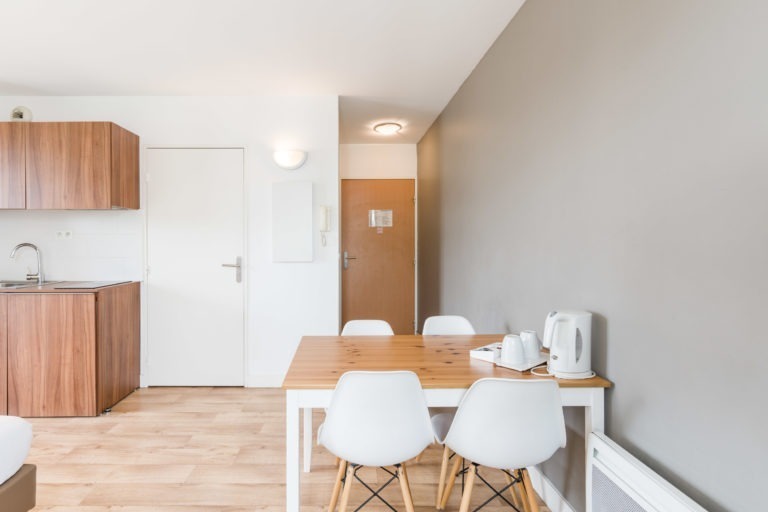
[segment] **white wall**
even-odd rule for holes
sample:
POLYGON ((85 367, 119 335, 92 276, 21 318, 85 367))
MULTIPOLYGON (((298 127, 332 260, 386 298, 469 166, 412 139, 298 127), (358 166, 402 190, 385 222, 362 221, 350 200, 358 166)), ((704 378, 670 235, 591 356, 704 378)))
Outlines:
POLYGON ((341 144, 339 148, 339 162, 340 178, 345 179, 415 179, 417 171, 417 150, 415 144, 341 144))
MULTIPOLYGON (((336 334, 339 328, 338 255, 338 99, 334 96, 318 97, 0 97, 0 116, 5 117, 15 106, 24 105, 32 109, 34 121, 113 121, 141 136, 142 164, 147 146, 176 146, 245 147, 245 160, 248 239, 247 269, 248 277, 247 300, 248 304, 247 343, 249 385, 279 385, 301 336, 305 334, 336 334), (271 263, 271 182, 284 180, 311 180, 314 184, 314 203, 332 206, 332 230, 327 236, 327 246, 321 246, 315 231, 314 261, 310 263, 271 263), (306 149, 309 154, 307 163, 297 171, 286 172, 277 168, 271 159, 272 149, 280 145, 306 149)), ((91 279, 122 279, 143 280, 144 198, 142 194, 142 211, 64 211, 46 212, 0 211, 0 278, 20 278, 31 263, 31 254, 20 255, 15 263, 2 255, 23 240, 40 245, 49 278, 70 280, 91 279), (56 239, 56 231, 71 230, 74 236, 69 240, 56 239)), ((142 349, 146 354, 146 338, 142 335, 142 349)))

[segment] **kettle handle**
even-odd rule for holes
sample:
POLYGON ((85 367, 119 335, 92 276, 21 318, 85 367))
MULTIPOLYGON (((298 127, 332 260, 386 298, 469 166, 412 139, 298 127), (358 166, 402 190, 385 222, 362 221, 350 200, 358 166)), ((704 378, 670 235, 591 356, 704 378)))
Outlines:
POLYGON ((550 348, 552 342, 555 326, 557 323, 558 311, 551 311, 547 316, 545 321, 545 325, 542 337, 542 345, 546 348, 550 348))

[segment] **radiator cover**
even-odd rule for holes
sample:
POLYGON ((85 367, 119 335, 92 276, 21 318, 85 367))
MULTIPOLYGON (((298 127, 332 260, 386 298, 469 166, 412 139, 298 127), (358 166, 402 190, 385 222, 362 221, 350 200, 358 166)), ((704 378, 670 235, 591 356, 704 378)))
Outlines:
POLYGON ((587 511, 592 512, 706 512, 706 510, 689 498, 602 433, 596 432, 590 434, 587 473, 587 511))

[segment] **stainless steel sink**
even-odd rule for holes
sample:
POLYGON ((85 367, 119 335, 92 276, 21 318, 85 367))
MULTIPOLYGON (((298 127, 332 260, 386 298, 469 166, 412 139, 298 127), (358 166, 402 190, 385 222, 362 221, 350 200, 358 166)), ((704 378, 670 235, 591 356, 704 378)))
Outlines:
MULTIPOLYGON (((16 281, 0 280, 0 289, 15 289, 20 288, 35 287, 39 286, 37 281, 16 281)), ((46 281, 41 285, 46 285, 59 282, 61 281, 46 281)))
POLYGON ((36 286, 38 282, 32 281, 0 281, 0 288, 19 288, 31 286, 36 286))

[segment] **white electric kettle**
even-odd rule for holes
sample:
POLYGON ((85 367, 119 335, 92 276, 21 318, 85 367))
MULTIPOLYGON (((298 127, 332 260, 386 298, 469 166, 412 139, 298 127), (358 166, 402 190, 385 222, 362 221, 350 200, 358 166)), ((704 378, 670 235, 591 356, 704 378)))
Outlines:
POLYGON ((547 316, 542 340, 543 346, 550 349, 548 368, 549 372, 558 378, 569 379, 582 379, 594 376, 594 372, 591 371, 591 329, 592 313, 585 311, 552 311, 547 316))

